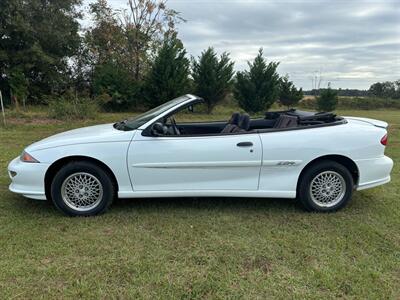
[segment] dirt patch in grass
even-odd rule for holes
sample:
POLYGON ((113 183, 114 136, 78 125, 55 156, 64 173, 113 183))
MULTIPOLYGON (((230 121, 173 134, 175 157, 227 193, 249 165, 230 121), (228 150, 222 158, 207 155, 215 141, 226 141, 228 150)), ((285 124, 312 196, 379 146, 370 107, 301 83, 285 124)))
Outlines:
POLYGON ((259 270, 264 274, 268 275, 272 270, 272 266, 271 261, 267 258, 263 256, 256 256, 258 257, 249 258, 245 259, 243 265, 243 269, 247 274, 247 272, 251 272, 257 270, 259 270))

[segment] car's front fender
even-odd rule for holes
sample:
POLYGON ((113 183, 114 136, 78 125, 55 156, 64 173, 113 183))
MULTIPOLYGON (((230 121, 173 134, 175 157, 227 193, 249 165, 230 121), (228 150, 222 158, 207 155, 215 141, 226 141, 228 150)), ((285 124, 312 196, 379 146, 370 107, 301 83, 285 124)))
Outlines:
POLYGON ((49 167, 61 159, 79 157, 79 159, 87 157, 101 162, 109 168, 117 180, 119 191, 132 192, 132 187, 126 163, 126 156, 130 141, 124 141, 122 142, 116 142, 92 143, 73 145, 60 146, 58 147, 33 151, 29 153, 37 160, 41 163, 45 164, 49 167))

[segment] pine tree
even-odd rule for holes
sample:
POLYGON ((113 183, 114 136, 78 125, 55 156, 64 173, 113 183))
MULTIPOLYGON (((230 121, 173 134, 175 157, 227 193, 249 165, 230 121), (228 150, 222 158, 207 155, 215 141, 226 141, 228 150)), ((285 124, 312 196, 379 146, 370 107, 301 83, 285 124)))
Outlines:
POLYGON ((318 111, 322 111, 329 112, 335 110, 336 107, 338 103, 338 99, 337 92, 331 89, 330 84, 328 84, 328 88, 326 89, 321 90, 320 94, 317 98, 317 107, 318 111))
POLYGON ((211 113, 216 104, 224 99, 231 89, 232 85, 232 78, 234 73, 233 68, 234 64, 230 59, 228 53, 223 53, 219 59, 213 48, 210 47, 200 55, 198 61, 193 60, 192 75, 194 82, 196 94, 206 100, 208 113, 211 113))
POLYGON ((175 37, 171 37, 163 42, 162 46, 158 52, 156 57, 146 78, 144 86, 144 93, 146 101, 149 107, 154 107, 179 96, 186 93, 188 91, 190 84, 189 78, 190 68, 190 62, 186 57, 186 52, 181 41, 175 37))
POLYGON ((280 89, 279 102, 283 105, 287 106, 289 108, 294 105, 298 103, 303 97, 303 92, 301 88, 298 90, 294 85, 292 81, 289 81, 289 78, 290 77, 286 76, 280 79, 280 89))
POLYGON ((278 62, 271 62, 267 64, 264 58, 262 49, 260 49, 258 54, 253 63, 248 63, 249 67, 249 71, 238 72, 237 74, 235 88, 235 96, 239 103, 240 107, 249 113, 256 113, 262 111, 268 110, 277 99, 279 95, 279 76, 276 70, 279 64, 278 62))

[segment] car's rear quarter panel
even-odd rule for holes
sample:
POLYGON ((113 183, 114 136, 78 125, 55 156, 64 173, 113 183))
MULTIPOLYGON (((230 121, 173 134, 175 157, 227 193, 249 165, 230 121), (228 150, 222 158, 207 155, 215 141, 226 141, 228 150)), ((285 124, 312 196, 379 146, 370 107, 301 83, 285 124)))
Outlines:
POLYGON ((370 170, 370 165, 379 165, 384 157, 384 146, 380 144, 380 140, 386 132, 385 129, 376 127, 372 125, 359 122, 351 121, 345 124, 306 129, 261 133, 260 136, 262 141, 263 151, 262 165, 260 175, 259 190, 271 190, 291 192, 295 193, 299 177, 302 170, 312 161, 319 158, 330 155, 340 155, 348 158, 355 162, 359 169, 359 184, 362 184, 374 178, 377 179, 383 176, 387 176, 388 166, 381 169, 377 172, 370 170))

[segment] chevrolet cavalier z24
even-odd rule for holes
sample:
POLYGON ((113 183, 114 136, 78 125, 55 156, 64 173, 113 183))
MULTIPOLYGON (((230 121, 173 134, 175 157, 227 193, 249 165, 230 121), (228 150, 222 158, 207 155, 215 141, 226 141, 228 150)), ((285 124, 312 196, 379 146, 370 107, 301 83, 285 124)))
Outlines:
POLYGON ((316 113, 293 110, 266 113, 264 117, 251 119, 247 114, 234 113, 229 121, 211 122, 176 122, 176 115, 194 113, 203 101, 200 97, 185 95, 164 104, 136 117, 113 124, 98 125, 69 131, 46 138, 27 147, 22 154, 10 163, 8 169, 11 180, 10 190, 29 198, 52 201, 57 208, 68 215, 96 215, 107 210, 115 198, 192 197, 220 197, 297 198, 307 210, 325 212, 335 211, 345 206, 351 198, 353 191, 375 187, 389 182, 393 163, 384 153, 387 140, 387 123, 373 119, 337 116, 331 113, 316 113))

